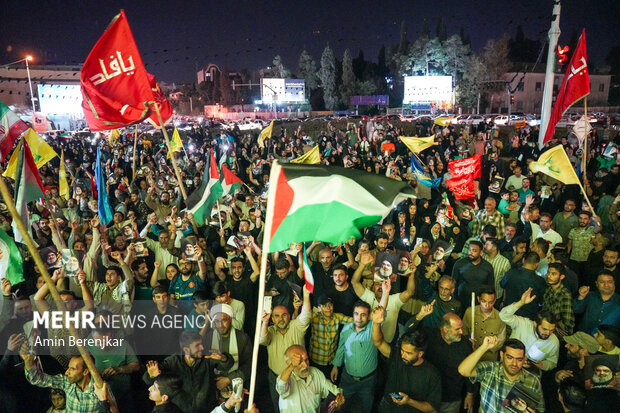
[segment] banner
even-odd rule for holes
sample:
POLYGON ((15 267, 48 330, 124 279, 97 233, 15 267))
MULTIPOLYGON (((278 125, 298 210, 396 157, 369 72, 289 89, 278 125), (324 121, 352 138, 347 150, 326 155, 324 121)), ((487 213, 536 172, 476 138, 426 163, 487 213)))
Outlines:
POLYGON ((475 195, 473 178, 472 180, 471 177, 464 176, 466 177, 452 178, 446 181, 449 191, 453 193, 455 199, 466 199, 473 198, 475 195))
POLYGON ((453 178, 459 178, 467 175, 471 175, 471 179, 479 179, 481 176, 481 155, 480 154, 467 158, 454 160, 449 162, 449 169, 451 174, 453 178))

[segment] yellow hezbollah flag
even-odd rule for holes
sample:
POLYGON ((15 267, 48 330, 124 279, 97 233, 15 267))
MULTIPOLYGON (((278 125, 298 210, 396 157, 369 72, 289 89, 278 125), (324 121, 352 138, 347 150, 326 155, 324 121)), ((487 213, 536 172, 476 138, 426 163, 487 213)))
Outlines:
POLYGON ((399 139, 408 147, 411 152, 415 153, 419 153, 424 150, 428 148, 438 144, 434 140, 434 136, 426 137, 410 137, 400 136, 399 139))
POLYGON ((171 152, 178 152, 183 150, 183 145, 178 131, 176 127, 177 126, 175 126, 171 142, 171 151, 168 151, 167 158, 169 160, 171 156, 171 152))
POLYGON ((304 164, 320 164, 321 161, 319 149, 318 145, 315 145, 312 149, 301 156, 295 159, 291 160, 291 163, 304 164))
POLYGON ((61 157, 59 169, 59 195, 66 200, 69 200, 69 188, 66 175, 66 169, 64 159, 64 149, 61 153, 61 157))
POLYGON ((117 129, 113 129, 110 133, 107 138, 109 144, 112 145, 120 138, 120 131, 117 129))
POLYGON ((271 138, 273 131, 273 126, 274 122, 272 120, 270 124, 270 125, 264 129, 263 129, 258 137, 258 144, 260 148, 264 148, 264 140, 268 138, 271 138))
MULTIPOLYGON (((34 160, 38 169, 55 157, 59 155, 31 128, 29 128, 24 136, 30 148, 34 160)), ((16 174, 16 170, 18 158, 18 151, 14 151, 10 159, 6 171, 2 174, 15 180, 16 174)))
POLYGON ((558 145, 541 154, 538 160, 530 163, 529 167, 533 173, 539 172, 554 178, 565 184, 578 184, 580 183, 575 171, 562 145, 558 145))
POLYGON ((434 124, 441 126, 445 126, 449 125, 451 120, 454 116, 454 115, 450 116, 447 116, 439 117, 435 119, 434 124))

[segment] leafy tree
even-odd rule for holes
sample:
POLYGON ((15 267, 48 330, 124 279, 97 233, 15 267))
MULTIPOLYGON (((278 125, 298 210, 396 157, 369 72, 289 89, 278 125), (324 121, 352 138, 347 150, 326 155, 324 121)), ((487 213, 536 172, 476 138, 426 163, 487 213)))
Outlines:
POLYGON ((539 41, 530 39, 525 36, 522 26, 519 25, 514 39, 510 39, 509 44, 509 57, 512 62, 535 62, 537 59, 540 52, 541 45, 539 41))
POLYGON ((287 69, 284 65, 282 61, 282 59, 280 55, 276 55, 278 56, 275 56, 272 63, 273 65, 274 71, 277 77, 280 78, 289 78, 291 74, 290 70, 287 69))
POLYGON ((329 110, 333 110, 337 107, 338 99, 336 92, 336 62, 334 54, 328 43, 321 56, 321 66, 318 73, 318 77, 320 81, 320 84, 323 90, 323 98, 325 103, 325 107, 329 110))
POLYGON ((340 89, 341 101, 345 106, 348 105, 349 99, 355 92, 357 88, 357 81, 354 74, 353 69, 352 58, 350 50, 346 49, 343 56, 342 67, 342 84, 340 85, 340 89))
POLYGON ((437 23, 436 32, 436 36, 439 40, 439 41, 443 43, 447 40, 447 30, 445 22, 445 21, 442 15, 438 19, 437 23))
POLYGON ((232 89, 229 78, 229 71, 226 65, 221 68, 220 80, 219 84, 220 88, 221 98, 219 103, 223 105, 227 105, 231 104, 232 100, 232 89))
POLYGON ((305 80, 306 90, 307 97, 311 96, 312 92, 318 87, 317 66, 311 55, 304 49, 301 53, 298 60, 297 76, 305 80))

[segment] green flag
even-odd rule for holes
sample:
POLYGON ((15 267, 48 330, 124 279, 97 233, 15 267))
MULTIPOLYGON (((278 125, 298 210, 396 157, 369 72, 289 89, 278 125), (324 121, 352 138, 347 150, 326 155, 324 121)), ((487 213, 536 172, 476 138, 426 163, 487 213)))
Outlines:
POLYGON ((21 254, 14 241, 4 230, 0 230, 0 278, 7 277, 13 286, 25 280, 23 274, 23 262, 21 254))

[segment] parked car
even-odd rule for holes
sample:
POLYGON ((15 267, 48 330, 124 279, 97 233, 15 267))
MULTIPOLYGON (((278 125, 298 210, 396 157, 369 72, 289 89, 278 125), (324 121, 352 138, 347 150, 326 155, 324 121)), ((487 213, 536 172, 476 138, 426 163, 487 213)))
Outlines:
POLYGON ((493 123, 496 125, 508 125, 509 121, 510 120, 508 115, 499 115, 494 118, 493 119, 493 123))
POLYGON ((479 115, 470 115, 464 119, 460 121, 459 122, 460 125, 477 125, 485 121, 483 116, 479 115))

